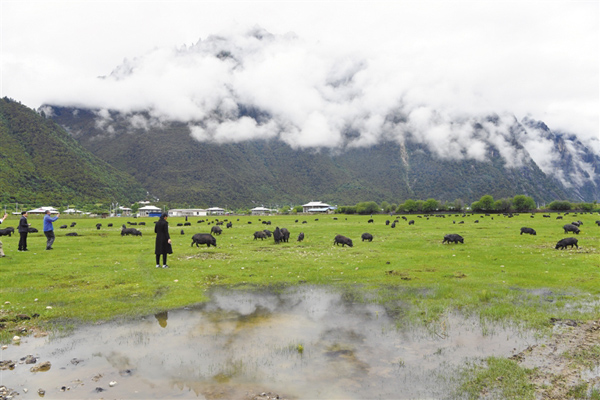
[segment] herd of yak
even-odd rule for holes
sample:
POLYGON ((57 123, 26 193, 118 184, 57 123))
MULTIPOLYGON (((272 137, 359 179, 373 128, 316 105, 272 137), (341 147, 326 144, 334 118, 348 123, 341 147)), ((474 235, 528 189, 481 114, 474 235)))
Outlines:
MULTIPOLYGON (((283 242, 288 242, 290 235, 289 229, 276 227, 272 233, 268 228, 261 231, 257 231, 253 233, 254 240, 260 239, 262 240, 273 237, 276 244, 283 242)), ((225 222, 217 220, 216 225, 211 228, 211 233, 198 233, 193 236, 191 246, 205 244, 209 247, 212 245, 216 247, 216 239, 212 234, 219 235, 223 232, 219 225, 225 222)), ((554 249, 565 249, 569 246, 578 248, 578 240, 573 237, 561 239, 556 245, 554 249)), ((339 245, 353 247, 352 239, 342 235, 336 235, 333 242, 334 245, 339 245)), ((446 234, 443 239, 442 244, 447 243, 464 243, 464 238, 458 234, 446 234)), ((576 234, 580 233, 579 227, 584 224, 580 221, 576 221, 569 224, 564 225, 563 229, 565 233, 572 232, 576 234)), ((521 227, 520 234, 524 234, 536 235, 536 231, 528 227, 521 227)), ((369 233, 363 233, 361 236, 362 241, 373 241, 373 235, 369 233)), ((406 217, 402 216, 401 218, 407 221, 409 225, 414 225, 416 221, 412 220, 408 221, 406 217)), ((300 242, 304 239, 304 233, 300 232, 297 241, 300 242)), ((391 228, 395 227, 400 217, 397 217, 397 219, 391 223, 391 228)), ((271 225, 271 221, 262 221, 262 224, 271 225)), ((232 227, 232 223, 228 221, 227 228, 232 227)), ((390 225, 390 220, 385 221, 386 226, 390 225)), ((373 223, 374 219, 369 219, 367 223, 373 223)), ((600 227, 600 220, 596 220, 596 224, 600 227)), ((186 225, 192 225, 189 223, 177 225, 179 226, 186 225)), ((505 216, 512 217, 512 214, 505 214, 505 216)), ((563 219, 560 215, 557 219, 563 219)), ((480 222, 475 219, 474 223, 480 222)), ((205 221, 200 219, 199 223, 205 221)), ((548 214, 543 217, 550 217, 548 214)), ((459 224, 464 223, 462 220, 459 224)), ((181 233, 184 233, 182 229, 181 233)))
MULTIPOLYGON (((222 233, 222 225, 227 222, 226 227, 230 229, 233 225, 232 222, 222 221, 216 220, 216 224, 212 226, 210 233, 200 233, 193 235, 191 246, 196 245, 216 246, 216 239, 212 234, 219 235, 222 233)), ((288 229, 276 227, 272 233, 269 229, 253 232, 254 240, 260 239, 262 240, 273 237, 276 244, 289 241, 290 233, 288 229)), ((554 249, 566 249, 567 246, 579 248, 577 239, 573 237, 570 237, 559 240, 554 249)), ((580 234, 580 226, 584 224, 580 221, 576 221, 569 224, 564 224, 563 229, 565 234, 571 232, 575 234, 580 234)), ((353 243, 351 239, 342 235, 336 235, 332 244, 353 247, 353 243)), ((442 244, 447 243, 464 243, 464 238, 457 234, 446 234, 443 239, 442 244)), ((121 231, 121 236, 133 235, 134 236, 142 236, 142 232, 134 228, 128 227, 123 223, 121 231)), ((0 236, 11 236, 15 231, 13 227, 9 227, 4 229, 0 229, 0 236)), ((520 234, 524 234, 536 235, 536 231, 528 227, 521 227, 520 234)), ((373 235, 369 233, 363 233, 361 237, 362 241, 373 241, 373 235)), ((398 222, 400 217, 397 217, 391 224, 391 228, 394 228, 398 222)), ((407 221, 409 225, 414 225, 415 221, 413 220, 408 221, 406 217, 402 216, 401 218, 407 221)), ((304 234, 302 231, 296 241, 301 242, 304 238, 304 234)), ((126 222, 130 225, 145 225, 145 222, 133 223, 135 222, 126 222)), ((178 226, 191 226, 190 222, 176 224, 178 226)), ((29 227, 31 233, 38 232, 36 228, 29 227)), ((77 232, 67 233, 67 236, 77 236, 77 232)), ((97 223, 95 228, 100 230, 103 224, 97 223)), ((266 225, 271 225, 271 221, 261 221, 266 225)), ((77 222, 72 222, 70 226, 71 228, 75 226, 77 222)), ((64 230, 68 225, 63 225, 59 227, 64 230)), ((385 221, 386 226, 390 225, 390 220, 385 221)), ((367 223, 373 223, 374 219, 369 219, 367 223)), ((596 220, 596 224, 600 227, 600 220, 596 220)), ((437 217, 446 217, 443 215, 434 215, 437 217)), ((112 222, 106 226, 113 227, 112 222)), ((512 217, 511 213, 504 216, 512 217)), ((199 220, 198 223, 205 222, 204 220, 199 220)), ((558 216, 557 219, 562 219, 562 216, 558 216)), ((480 222, 475 219, 474 223, 480 222)), ((464 221, 460 221, 459 224, 464 223, 464 221)), ((543 217, 550 217, 548 214, 543 217)), ((184 234, 183 229, 180 234, 184 234)))

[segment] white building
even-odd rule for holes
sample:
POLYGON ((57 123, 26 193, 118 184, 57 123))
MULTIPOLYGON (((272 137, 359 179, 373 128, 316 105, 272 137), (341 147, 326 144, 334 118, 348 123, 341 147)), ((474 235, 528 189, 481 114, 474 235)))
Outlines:
POLYGON ((275 213, 278 211, 276 210, 274 210, 263 207, 256 207, 250 210, 252 215, 265 215, 275 213))
POLYGON ((159 214, 163 211, 158 207, 150 205, 146 206, 145 206, 138 209, 138 216, 141 217, 154 216, 155 214, 159 214))
POLYGON ((48 209, 51 213, 56 213, 60 212, 55 208, 50 206, 46 207, 42 207, 35 209, 33 209, 26 212, 29 214, 45 214, 48 209))
POLYGON ((79 210, 71 208, 70 208, 63 211, 64 214, 82 214, 83 212, 79 210))
POLYGON ((119 207, 117 210, 119 211, 121 215, 128 216, 130 216, 132 212, 132 209, 127 207, 119 207))
POLYGON ((207 210, 205 209, 170 209, 168 212, 169 216, 177 217, 198 216, 206 216, 207 214, 207 210))
POLYGON ((302 205, 304 214, 305 213, 327 213, 331 212, 337 208, 328 204, 318 201, 312 201, 308 203, 303 205, 302 205))
POLYGON ((217 207, 212 207, 206 210, 208 215, 223 215, 225 214, 225 210, 221 208, 217 207))

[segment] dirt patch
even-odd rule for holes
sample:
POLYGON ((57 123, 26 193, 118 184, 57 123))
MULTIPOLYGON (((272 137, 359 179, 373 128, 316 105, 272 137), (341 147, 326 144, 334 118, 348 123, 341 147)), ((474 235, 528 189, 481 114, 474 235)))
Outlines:
POLYGON ((219 260, 223 260, 231 258, 229 255, 221 253, 214 253, 210 252, 212 253, 200 253, 193 255, 189 256, 181 256, 180 259, 185 260, 199 259, 204 260, 212 259, 219 260))
POLYGON ((511 357, 519 363, 523 368, 535 369, 532 379, 536 389, 536 397, 543 399, 555 399, 578 398, 580 394, 586 397, 594 389, 597 393, 600 389, 600 321, 579 322, 572 320, 563 320, 553 319, 554 327, 554 332, 552 336, 547 342, 529 347, 523 351, 511 357))

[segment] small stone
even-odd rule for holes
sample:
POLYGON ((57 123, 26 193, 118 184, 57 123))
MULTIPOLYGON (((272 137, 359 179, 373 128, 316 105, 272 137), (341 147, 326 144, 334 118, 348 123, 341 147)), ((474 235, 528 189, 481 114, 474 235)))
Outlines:
POLYGON ((19 342, 21 339, 21 337, 19 336, 14 336, 12 340, 15 342, 19 342))
POLYGON ((37 362, 37 358, 31 355, 28 355, 25 359, 25 364, 35 364, 37 362))
POLYGON ((44 390, 40 388, 39 390, 38 388, 38 393, 40 397, 43 397, 45 394, 45 390, 44 390))
POLYGON ((47 306, 46 309, 48 309, 48 310, 52 309, 52 306, 47 306))
POLYGON ((111 381, 109 384, 110 387, 114 387, 117 383, 116 381, 111 381))
POLYGON ((51 363, 48 361, 44 361, 46 362, 43 362, 38 365, 33 366, 30 370, 32 372, 44 372, 50 370, 51 366, 51 363))
POLYGON ((8 345, 3 345, 1 348, 2 350, 6 350, 8 347, 8 345))

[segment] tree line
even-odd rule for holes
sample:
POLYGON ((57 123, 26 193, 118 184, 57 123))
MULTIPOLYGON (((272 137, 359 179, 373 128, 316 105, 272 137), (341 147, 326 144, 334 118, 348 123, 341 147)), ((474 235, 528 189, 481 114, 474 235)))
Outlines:
MULTIPOLYGON (((440 201, 435 199, 419 200, 408 199, 399 204, 391 203, 384 201, 380 203, 373 201, 360 202, 353 206, 341 206, 337 208, 336 213, 345 214, 357 214, 364 215, 384 213, 423 213, 446 212, 475 212, 496 213, 542 211, 567 211, 576 210, 588 212, 595 211, 600 211, 600 205, 595 201, 591 203, 577 203, 561 200, 554 201, 546 205, 538 207, 532 197, 521 195, 517 195, 512 198, 504 198, 496 200, 490 195, 485 195, 469 205, 459 198, 453 201, 440 201)), ((94 214, 100 214, 114 212, 115 202, 106 202, 102 203, 80 203, 56 207, 61 211, 67 208, 73 208, 94 214)), ((10 212, 19 210, 26 210, 42 206, 55 205, 51 200, 45 201, 38 199, 34 202, 24 204, 15 202, 13 198, 8 198, 0 195, 0 207, 10 212)), ((198 208, 197 204, 162 202, 153 201, 152 204, 158 206, 162 209, 179 208, 198 208)), ((281 214, 293 214, 302 213, 304 208, 300 205, 295 206, 287 205, 276 209, 281 214)), ((250 214, 250 207, 227 210, 237 214, 250 214)), ((126 205, 132 209, 132 213, 136 213, 141 206, 138 202, 131 204, 120 204, 122 207, 126 205)))
POLYGON ((445 212, 463 212, 467 211, 476 212, 491 212, 495 213, 518 212, 527 212, 539 210, 558 211, 568 211, 572 210, 591 211, 598 211, 600 208, 596 201, 592 203, 574 203, 567 201, 554 201, 546 205, 538 207, 533 198, 525 195, 517 195, 512 198, 504 198, 496 200, 490 195, 484 195, 478 200, 469 205, 459 198, 451 202, 445 201, 440 201, 435 199, 419 200, 408 199, 399 205, 389 203, 385 201, 379 204, 374 201, 361 202, 353 206, 341 206, 336 211, 337 213, 348 214, 359 214, 363 215, 381 213, 422 213, 445 212))

